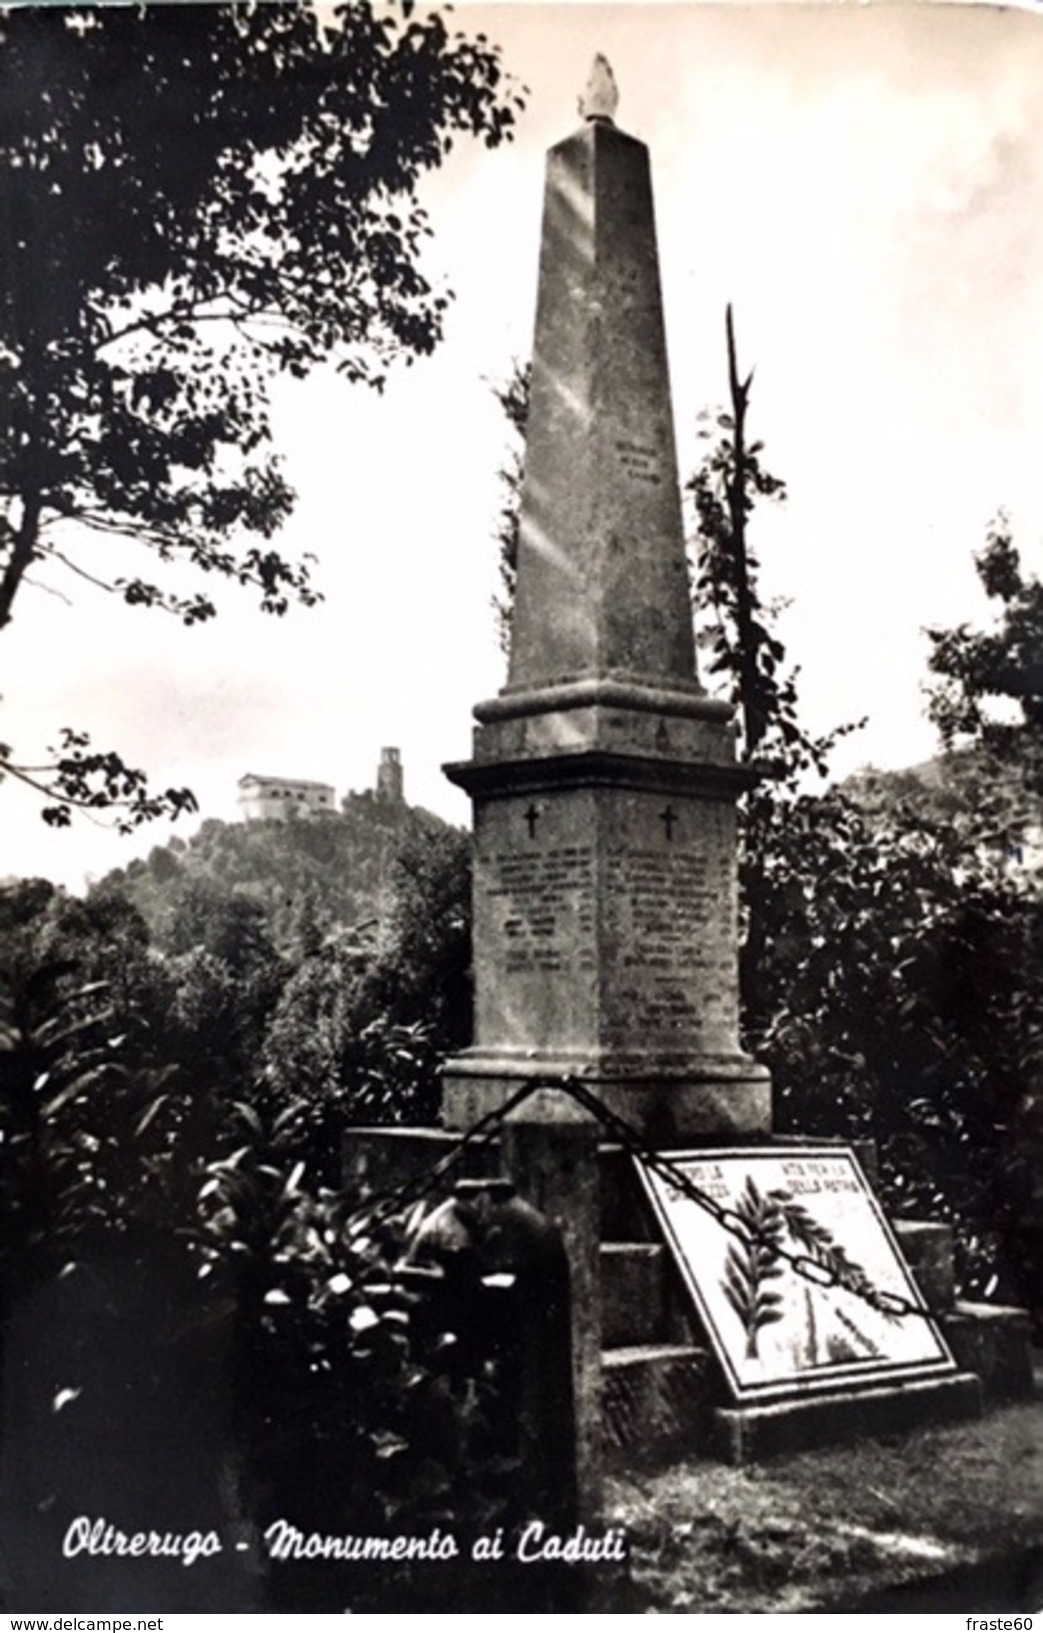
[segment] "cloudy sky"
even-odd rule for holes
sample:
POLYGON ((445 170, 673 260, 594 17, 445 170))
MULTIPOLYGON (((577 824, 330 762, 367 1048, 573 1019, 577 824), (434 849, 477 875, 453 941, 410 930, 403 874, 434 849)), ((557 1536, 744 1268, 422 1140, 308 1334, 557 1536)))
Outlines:
MULTIPOLYGON (((868 714, 868 728, 845 744, 836 769, 913 763, 931 753, 933 737, 921 711, 927 627, 987 616, 971 564, 992 514, 1005 506, 1028 565, 1043 566, 1043 19, 1029 12, 964 5, 537 4, 457 5, 459 25, 486 30, 532 96, 511 148, 459 152, 426 190, 436 236, 430 254, 457 296, 440 354, 399 374, 381 399, 328 377, 279 393, 276 424, 300 502, 281 546, 316 553, 324 606, 271 621, 229 591, 215 623, 195 630, 78 588, 74 605, 26 590, 2 653, 3 735, 29 757, 74 724, 148 768, 158 784, 191 784, 205 815, 233 818, 237 780, 246 770, 323 778, 343 791, 371 785, 381 744, 402 748, 409 799, 466 823, 466 801, 441 778, 441 762, 467 756, 472 703, 497 692, 503 677, 489 602, 497 584, 493 535, 504 430, 488 386, 531 346, 544 149, 576 126, 576 99, 596 50, 610 57, 622 95, 616 122, 651 147, 681 467, 696 460, 695 414, 725 398, 724 306, 734 303, 742 363, 756 366, 752 426, 790 491, 786 507, 757 521, 765 592, 788 598, 783 634, 801 667, 807 722, 817 729, 868 714)), ((169 836, 158 824, 129 842, 88 824, 51 834, 31 798, 10 781, 0 787, 1 874, 40 872, 75 886, 169 836)))

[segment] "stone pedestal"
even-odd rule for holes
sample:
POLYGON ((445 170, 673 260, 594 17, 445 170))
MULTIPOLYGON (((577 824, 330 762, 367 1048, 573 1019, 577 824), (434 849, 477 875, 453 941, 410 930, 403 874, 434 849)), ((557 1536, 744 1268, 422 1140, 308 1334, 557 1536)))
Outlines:
MULTIPOLYGON (((512 1094, 522 1081, 577 1076, 630 1122, 667 1144, 693 1134, 761 1133, 771 1125, 768 1074, 743 1055, 738 1046, 734 777, 727 764, 632 756, 598 747, 449 769, 471 791, 475 810, 476 1046, 447 1063, 443 1108, 449 1126, 465 1126, 512 1094)), ((603 711, 622 736, 631 724, 623 710, 603 711)))

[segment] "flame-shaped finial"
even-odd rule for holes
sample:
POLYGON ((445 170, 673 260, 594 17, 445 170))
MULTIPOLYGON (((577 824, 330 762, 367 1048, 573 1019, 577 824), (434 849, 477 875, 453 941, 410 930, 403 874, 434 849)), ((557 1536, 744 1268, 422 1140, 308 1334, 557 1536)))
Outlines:
POLYGON ((594 59, 590 74, 578 103, 580 115, 588 121, 598 121, 613 122, 619 99, 619 95, 611 66, 603 54, 597 54, 594 59))

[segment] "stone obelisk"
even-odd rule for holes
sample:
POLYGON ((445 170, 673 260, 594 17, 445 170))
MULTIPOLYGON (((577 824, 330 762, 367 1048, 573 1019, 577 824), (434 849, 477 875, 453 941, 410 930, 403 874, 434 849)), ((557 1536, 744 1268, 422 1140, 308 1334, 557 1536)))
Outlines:
POLYGON ((730 706, 708 698, 697 677, 647 148, 614 125, 616 92, 609 65, 598 57, 581 106, 585 124, 548 155, 509 681, 497 698, 477 706, 473 759, 444 769, 473 798, 475 843, 474 921, 475 1043, 445 1067, 443 1109, 449 1126, 463 1126, 512 1095, 524 1081, 578 1077, 623 1115, 657 1138, 764 1131, 771 1125, 769 1076, 739 1050, 735 801, 748 778, 736 764, 730 706))

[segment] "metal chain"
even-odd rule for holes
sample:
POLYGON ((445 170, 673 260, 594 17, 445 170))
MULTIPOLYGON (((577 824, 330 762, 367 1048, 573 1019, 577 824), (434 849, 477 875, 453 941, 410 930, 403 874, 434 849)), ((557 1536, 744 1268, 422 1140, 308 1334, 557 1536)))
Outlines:
POLYGON ((347 1217, 346 1226, 349 1230, 356 1221, 363 1220, 380 1222, 421 1199, 440 1186, 443 1179, 457 1164, 470 1146, 491 1143, 504 1120, 539 1088, 557 1085, 535 1084, 523 1086, 501 1106, 487 1113, 463 1133, 445 1155, 396 1187, 362 1203, 347 1217))
POLYGON ((933 1317, 925 1304, 913 1302, 902 1295, 859 1285, 840 1270, 823 1264, 806 1253, 794 1253, 780 1245, 772 1233, 757 1229, 732 1209, 724 1207, 694 1183, 678 1164, 651 1146, 632 1125, 605 1105, 584 1085, 563 1081, 559 1086, 615 1134, 619 1142, 682 1193, 710 1214, 721 1227, 748 1247, 753 1246, 763 1251, 772 1259, 782 1260, 803 1280, 822 1287, 840 1287, 887 1316, 915 1315, 930 1321, 933 1317))
POLYGON ((932 1321, 930 1309, 899 1294, 860 1286, 851 1276, 804 1253, 794 1253, 780 1245, 775 1235, 750 1224, 732 1208, 725 1207, 700 1188, 676 1162, 650 1145, 637 1129, 603 1103, 586 1085, 568 1076, 534 1081, 517 1090, 504 1104, 487 1113, 463 1133, 446 1154, 417 1175, 355 1210, 347 1221, 349 1230, 356 1220, 381 1221, 435 1191, 471 1146, 490 1143, 510 1115, 536 1092, 549 1089, 567 1094, 619 1143, 682 1194, 710 1214, 718 1225, 748 1248, 755 1247, 771 1259, 784 1261, 803 1281, 822 1287, 840 1287, 888 1317, 916 1316, 932 1321))

